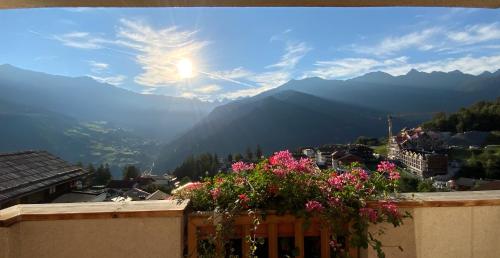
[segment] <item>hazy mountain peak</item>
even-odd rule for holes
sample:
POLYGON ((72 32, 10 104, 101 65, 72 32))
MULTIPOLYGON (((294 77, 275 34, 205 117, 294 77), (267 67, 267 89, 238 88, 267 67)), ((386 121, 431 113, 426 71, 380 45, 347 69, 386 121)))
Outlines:
POLYGON ((415 75, 420 74, 425 72, 421 72, 417 70, 414 68, 413 68, 409 71, 408 71, 406 75, 415 75))
POLYGON ((350 80, 359 81, 376 82, 390 80, 394 78, 391 74, 384 72, 380 71, 376 71, 374 72, 370 72, 358 77, 356 77, 350 80))

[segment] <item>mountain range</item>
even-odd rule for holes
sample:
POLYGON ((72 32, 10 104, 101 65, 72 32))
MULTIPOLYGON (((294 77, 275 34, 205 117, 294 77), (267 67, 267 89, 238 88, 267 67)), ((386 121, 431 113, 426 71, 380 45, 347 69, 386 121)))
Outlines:
POLYGON ((139 135, 164 142, 169 141, 191 127, 214 108, 218 103, 205 102, 195 99, 190 99, 165 96, 140 94, 107 84, 100 83, 89 77, 78 77, 74 78, 47 74, 20 69, 9 65, 0 65, 0 99, 7 100, 14 103, 47 110, 65 115, 81 121, 105 121, 117 127, 132 131, 139 135))
POLYGON ((486 72, 477 76, 463 73, 459 71, 426 73, 412 70, 405 75, 395 76, 381 72, 370 73, 350 80, 326 80, 319 78, 308 78, 301 80, 293 80, 281 86, 253 97, 219 106, 184 135, 164 146, 156 163, 159 170, 171 169, 187 156, 204 152, 215 152, 224 156, 229 153, 242 152, 249 147, 254 148, 258 143, 267 154, 277 150, 294 148, 298 146, 353 142, 358 136, 382 137, 387 135, 387 115, 393 115, 395 131, 404 126, 414 126, 430 118, 437 112, 451 112, 480 100, 493 99, 500 95, 500 71, 493 73, 486 72))
POLYGON ((493 73, 486 72, 476 76, 457 71, 428 73, 412 70, 405 75, 395 76, 381 72, 375 72, 347 80, 326 80, 319 78, 309 78, 289 81, 281 86, 254 96, 224 103, 155 95, 144 95, 99 82, 87 77, 69 77, 52 75, 20 69, 9 65, 0 65, 0 151, 14 151, 26 149, 46 149, 70 161, 99 162, 108 162, 116 166, 131 163, 148 166, 155 160, 155 170, 162 171, 173 169, 189 155, 210 152, 224 156, 230 153, 242 152, 249 147, 254 148, 258 143, 266 154, 281 149, 310 145, 352 142, 359 136, 381 137, 387 134, 386 116, 390 114, 394 117, 395 130, 404 126, 414 126, 427 119, 437 112, 451 112, 480 100, 490 100, 500 96, 500 71, 493 73))

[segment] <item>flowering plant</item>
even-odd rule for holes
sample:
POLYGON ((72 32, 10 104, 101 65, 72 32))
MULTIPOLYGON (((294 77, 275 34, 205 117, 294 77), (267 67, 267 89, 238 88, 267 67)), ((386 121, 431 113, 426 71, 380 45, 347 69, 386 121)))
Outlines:
MULTIPOLYGON (((213 211, 223 215, 225 222, 217 227, 220 234, 217 239, 224 240, 223 234, 229 230, 231 220, 234 215, 246 212, 254 218, 254 227, 258 227, 259 221, 257 214, 264 214, 269 210, 274 210, 279 213, 291 213, 298 217, 308 218, 315 217, 319 219, 323 226, 329 227, 332 234, 330 244, 335 252, 344 257, 348 255, 339 239, 350 239, 349 246, 367 248, 371 245, 377 252, 379 257, 383 257, 382 245, 375 236, 367 232, 369 224, 388 222, 396 226, 400 225, 405 215, 398 210, 397 205, 391 198, 392 194, 396 192, 399 176, 393 163, 383 162, 378 165, 377 171, 373 172, 367 171, 355 164, 350 166, 346 171, 324 170, 319 170, 312 160, 305 158, 295 159, 289 151, 281 151, 257 164, 237 162, 232 165, 232 173, 221 173, 213 177, 205 178, 203 182, 195 183, 184 189, 175 193, 176 198, 182 199, 190 199, 193 209, 199 211, 213 211)), ((257 240, 250 237, 246 239, 253 245, 250 251, 255 251, 257 240)))

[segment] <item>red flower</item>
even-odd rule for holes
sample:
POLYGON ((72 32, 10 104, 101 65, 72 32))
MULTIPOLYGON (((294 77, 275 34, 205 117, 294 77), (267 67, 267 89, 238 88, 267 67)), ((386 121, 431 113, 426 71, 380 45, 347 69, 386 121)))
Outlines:
POLYGON ((248 203, 250 200, 250 198, 245 194, 242 194, 238 195, 239 200, 241 205, 243 206, 241 207, 248 208, 248 203))
POLYGON ((312 201, 308 201, 305 206, 307 211, 310 212, 314 212, 314 211, 318 212, 322 212, 324 208, 322 204, 321 203, 317 201, 311 200, 312 201))

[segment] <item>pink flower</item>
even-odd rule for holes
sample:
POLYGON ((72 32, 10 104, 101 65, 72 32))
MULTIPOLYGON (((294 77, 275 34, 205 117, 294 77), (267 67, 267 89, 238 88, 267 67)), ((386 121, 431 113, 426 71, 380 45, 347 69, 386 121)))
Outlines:
POLYGON ((354 171, 352 172, 355 172, 361 181, 367 181, 369 179, 369 175, 368 174, 364 169, 360 168, 356 168, 352 170, 354 171))
POLYGON ((387 161, 382 161, 379 165, 378 163, 377 170, 379 172, 390 172, 395 171, 396 167, 395 164, 387 161))
POLYGON ((337 189, 338 190, 342 190, 344 187, 344 183, 341 177, 333 173, 331 177, 328 180, 329 185, 337 189))
POLYGON ((275 175, 279 177, 283 177, 287 175, 289 171, 283 168, 279 167, 272 170, 272 171, 275 175))
POLYGON ((283 150, 285 151, 281 151, 274 153, 274 155, 269 158, 269 163, 274 166, 285 166, 295 161, 292 155, 288 150, 283 150))
POLYGON ((243 171, 250 170, 254 169, 254 164, 252 163, 245 163, 242 161, 240 161, 232 164, 232 168, 233 172, 237 173, 243 171))
POLYGON ((389 174, 389 179, 393 180, 397 180, 400 179, 400 173, 396 171, 391 171, 389 174))
POLYGON ((377 210, 370 208, 361 208, 359 211, 360 216, 370 219, 368 220, 373 223, 377 222, 378 217, 378 213, 377 210))
POLYGON ((338 251, 336 250, 342 246, 341 243, 340 243, 335 240, 331 240, 329 243, 329 244, 334 251, 338 251))
POLYGON ((307 202, 305 206, 307 211, 310 212, 314 212, 314 211, 318 212, 322 212, 324 208, 322 204, 320 202, 312 200, 311 200, 307 202))
POLYGON ((400 214, 398 210, 397 205, 393 202, 383 202, 381 205, 383 211, 386 215, 394 217, 400 217, 400 214))
POLYGON ((357 177, 353 174, 348 172, 338 175, 336 173, 332 173, 329 179, 328 178, 328 183, 333 187, 340 191, 344 189, 344 187, 349 185, 361 188, 362 186, 363 185, 358 182, 359 181, 357 177))
POLYGON ((266 170, 272 170, 272 172, 278 176, 282 177, 288 174, 293 172, 297 172, 310 173, 314 171, 314 165, 313 161, 307 158, 302 158, 298 160, 294 159, 292 153, 286 150, 274 153, 274 155, 269 158, 269 167, 265 167, 266 170))
POLYGON ((216 188, 212 190, 210 190, 211 197, 212 195, 213 200, 217 200, 217 199, 220 195, 221 191, 220 188, 216 188))
POLYGON ((189 190, 195 190, 201 188, 203 185, 203 183, 199 182, 191 182, 193 183, 189 183, 186 185, 186 189, 189 190))
POLYGON ((298 172, 310 173, 314 171, 314 164, 312 160, 308 158, 300 158, 300 160, 294 164, 292 165, 295 165, 295 170, 300 171, 298 172))

